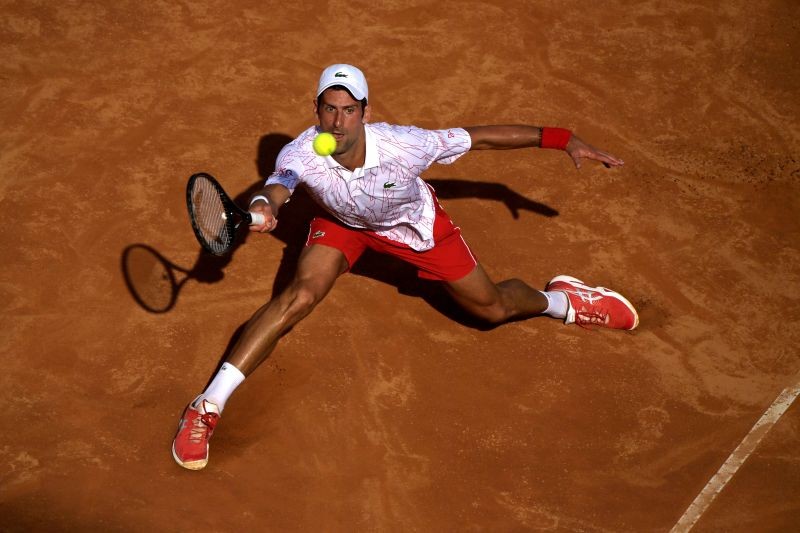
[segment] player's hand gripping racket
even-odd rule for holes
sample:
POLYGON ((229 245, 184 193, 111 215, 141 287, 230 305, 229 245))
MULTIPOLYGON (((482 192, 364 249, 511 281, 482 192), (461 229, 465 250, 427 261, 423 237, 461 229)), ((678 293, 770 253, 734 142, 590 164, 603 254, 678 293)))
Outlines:
POLYGON ((243 221, 248 225, 262 225, 266 222, 263 214, 244 211, 233 202, 213 176, 206 173, 198 173, 191 176, 188 182, 186 194, 187 205, 193 230, 201 246, 207 251, 215 255, 223 255, 232 248, 238 228, 243 221))

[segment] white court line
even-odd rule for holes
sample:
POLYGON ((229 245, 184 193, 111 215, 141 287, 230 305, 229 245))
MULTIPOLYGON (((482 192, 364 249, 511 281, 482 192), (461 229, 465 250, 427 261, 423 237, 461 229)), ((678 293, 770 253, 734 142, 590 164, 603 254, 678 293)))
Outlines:
POLYGON ((740 467, 754 450, 766 434, 791 405, 800 392, 800 381, 793 386, 785 389, 764 413, 725 462, 702 490, 672 529, 670 533, 684 533, 690 531, 716 497, 723 489, 740 467))

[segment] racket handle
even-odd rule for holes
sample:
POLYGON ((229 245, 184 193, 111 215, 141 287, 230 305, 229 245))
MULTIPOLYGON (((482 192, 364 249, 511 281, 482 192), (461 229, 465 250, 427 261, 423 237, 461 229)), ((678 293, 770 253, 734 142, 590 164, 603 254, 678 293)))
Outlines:
POLYGON ((251 220, 249 225, 264 225, 266 220, 265 221, 265 217, 263 214, 259 213, 250 212, 251 220))

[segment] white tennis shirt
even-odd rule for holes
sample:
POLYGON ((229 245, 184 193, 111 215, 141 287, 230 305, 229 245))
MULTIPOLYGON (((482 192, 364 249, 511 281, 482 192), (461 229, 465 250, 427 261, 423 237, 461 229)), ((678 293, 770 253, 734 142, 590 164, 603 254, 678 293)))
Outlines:
POLYGON ((471 139, 467 131, 460 128, 444 130, 427 130, 411 126, 400 126, 383 123, 365 124, 366 153, 364 166, 352 172, 340 165, 331 157, 320 157, 313 152, 312 142, 318 131, 317 127, 310 127, 282 149, 277 158, 275 172, 267 179, 266 184, 280 184, 293 191, 301 182, 314 199, 337 219, 351 227, 371 230, 391 240, 406 244, 415 250, 422 251, 433 248, 433 228, 435 212, 432 194, 419 175, 435 162, 449 165, 470 149, 471 139))

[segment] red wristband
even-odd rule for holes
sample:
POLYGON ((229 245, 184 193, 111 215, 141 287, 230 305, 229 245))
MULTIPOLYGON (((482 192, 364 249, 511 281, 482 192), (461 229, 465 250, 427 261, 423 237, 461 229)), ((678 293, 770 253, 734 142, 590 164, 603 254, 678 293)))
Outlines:
POLYGON ((568 143, 572 135, 571 131, 566 129, 561 128, 541 127, 540 147, 543 148, 565 150, 568 143))

